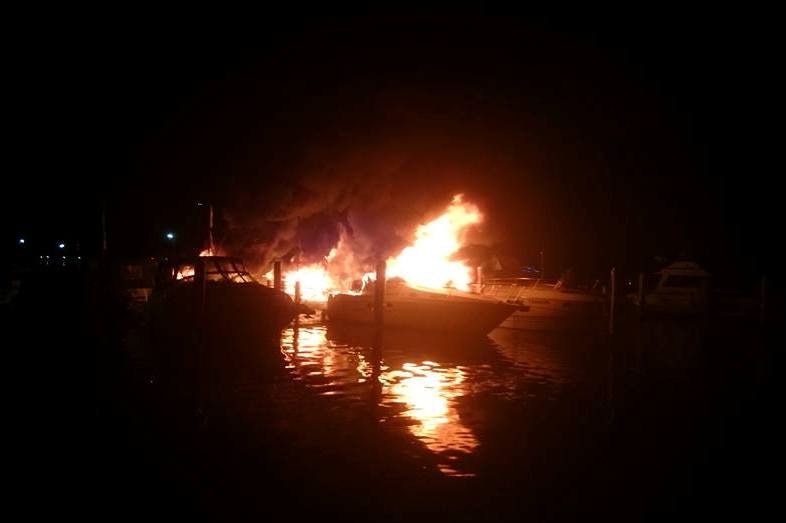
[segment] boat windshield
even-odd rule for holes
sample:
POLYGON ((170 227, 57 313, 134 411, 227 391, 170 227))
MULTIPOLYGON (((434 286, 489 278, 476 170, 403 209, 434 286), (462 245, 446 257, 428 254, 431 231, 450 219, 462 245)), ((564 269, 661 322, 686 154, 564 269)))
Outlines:
POLYGON ((253 277, 246 271, 243 264, 239 259, 225 258, 219 258, 209 259, 205 259, 206 273, 206 281, 228 281, 234 283, 249 283, 255 281, 253 277))
POLYGON ((702 276, 682 275, 668 275, 663 284, 663 287, 680 288, 700 288, 704 279, 702 276))
POLYGON ((252 283, 256 281, 245 268, 241 260, 233 258, 203 257, 198 262, 188 261, 165 266, 159 274, 160 283, 168 282, 182 284, 186 284, 195 281, 196 271, 204 262, 204 273, 206 282, 252 283))

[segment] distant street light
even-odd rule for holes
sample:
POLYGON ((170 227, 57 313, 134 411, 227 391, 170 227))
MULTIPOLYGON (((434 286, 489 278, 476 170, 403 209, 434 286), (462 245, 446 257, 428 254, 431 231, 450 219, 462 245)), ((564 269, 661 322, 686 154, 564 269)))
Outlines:
POLYGON ((18 243, 21 244, 25 244, 25 239, 23 238, 19 238, 18 243))
POLYGON ((59 243, 58 246, 60 249, 64 249, 65 248, 65 244, 63 243, 59 243))
POLYGON ((175 236, 175 234, 171 232, 167 232, 165 235, 165 237, 169 240, 174 240, 175 236))

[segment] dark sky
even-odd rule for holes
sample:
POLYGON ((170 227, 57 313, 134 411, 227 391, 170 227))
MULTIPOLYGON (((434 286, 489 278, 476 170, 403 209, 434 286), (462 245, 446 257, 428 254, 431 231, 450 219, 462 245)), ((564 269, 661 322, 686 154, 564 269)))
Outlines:
POLYGON ((719 271, 759 271, 774 263, 775 182, 771 182, 772 115, 774 34, 763 16, 700 12, 632 14, 591 12, 564 18, 397 18, 303 19, 273 16, 243 24, 132 24, 105 27, 87 46, 87 72, 65 55, 43 65, 15 58, 20 80, 13 87, 20 100, 14 119, 23 134, 43 130, 59 144, 49 147, 39 141, 11 155, 24 161, 6 196, 5 241, 21 233, 51 243, 51 238, 78 238, 88 251, 97 244, 101 201, 107 201, 111 240, 119 252, 139 254, 159 248, 162 231, 195 223, 195 200, 209 200, 216 205, 221 239, 235 250, 266 244, 288 223, 300 219, 304 248, 317 255, 339 223, 348 223, 386 248, 399 242, 406 227, 462 191, 487 212, 482 240, 527 262, 535 262, 542 247, 557 269, 576 264, 594 270, 614 264, 630 268, 654 256, 692 255, 719 271))

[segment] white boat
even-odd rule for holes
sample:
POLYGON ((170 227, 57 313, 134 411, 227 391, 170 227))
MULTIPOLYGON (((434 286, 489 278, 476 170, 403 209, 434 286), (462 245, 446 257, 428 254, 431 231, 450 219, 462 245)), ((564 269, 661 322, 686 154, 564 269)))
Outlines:
POLYGON ((599 325, 604 313, 605 298, 601 293, 568 287, 561 281, 547 281, 531 278, 500 278, 487 280, 474 286, 474 291, 483 296, 494 298, 515 306, 517 310, 499 326, 504 328, 534 330, 555 330, 583 328, 592 328, 599 325))
MULTIPOLYGON (((387 281, 384 297, 384 327, 402 327, 428 331, 486 333, 494 329, 514 311, 515 307, 492 298, 454 289, 428 289, 408 285, 397 277, 387 281)), ((329 297, 327 305, 327 321, 368 324, 375 322, 374 305, 375 300, 374 283, 368 283, 360 294, 337 294, 329 297)))
POLYGON ((648 312, 672 314, 690 314, 701 313, 707 310, 709 291, 710 274, 697 264, 689 261, 679 261, 671 264, 652 275, 639 292, 628 296, 641 312, 648 312))

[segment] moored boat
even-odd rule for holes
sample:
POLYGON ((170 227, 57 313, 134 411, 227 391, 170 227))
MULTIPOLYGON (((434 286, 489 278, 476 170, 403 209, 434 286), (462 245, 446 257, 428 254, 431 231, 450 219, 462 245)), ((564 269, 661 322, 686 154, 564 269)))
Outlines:
POLYGON ((604 312, 604 297, 601 293, 566 286, 562 281, 551 282, 530 278, 500 278, 487 280, 482 284, 474 286, 478 294, 498 299, 516 307, 515 311, 499 326, 505 328, 532 330, 552 330, 593 328, 599 324, 604 312))
POLYGON ((156 278, 156 284, 150 301, 151 319, 157 331, 181 336, 206 335, 216 338, 244 336, 253 336, 259 339, 273 339, 287 323, 302 312, 308 312, 306 308, 297 304, 284 292, 267 287, 256 281, 245 269, 242 260, 234 257, 200 256, 161 263, 156 278))
MULTIPOLYGON (((384 295, 384 317, 383 322, 385 327, 402 327, 429 331, 486 333, 492 330, 502 322, 515 310, 513 306, 491 298, 453 289, 429 289, 412 286, 397 278, 391 278, 387 283, 384 295)), ((374 283, 368 283, 360 294, 337 294, 330 297, 327 304, 327 321, 367 324, 375 322, 375 310, 374 283)))

